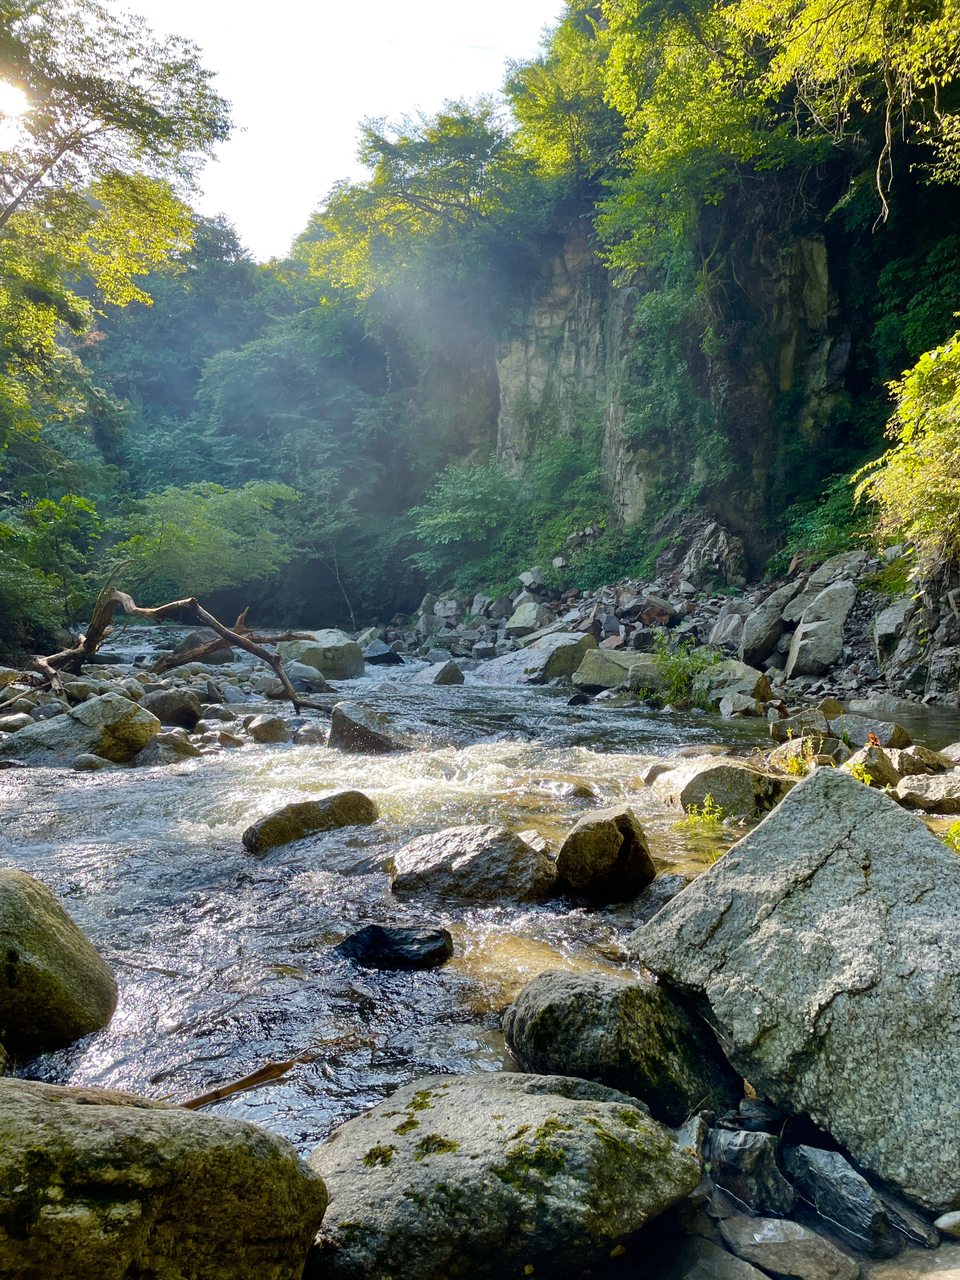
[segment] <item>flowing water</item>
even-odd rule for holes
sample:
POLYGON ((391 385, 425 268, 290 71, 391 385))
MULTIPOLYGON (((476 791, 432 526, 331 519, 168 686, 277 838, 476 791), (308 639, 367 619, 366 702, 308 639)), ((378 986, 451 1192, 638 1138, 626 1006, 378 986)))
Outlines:
MULTIPOLYGON (((110 1027, 65 1050, 19 1064, 20 1074, 56 1082, 93 1084, 181 1101, 241 1077, 268 1062, 304 1058, 283 1078, 216 1103, 208 1111, 256 1121, 308 1152, 336 1126, 421 1074, 496 1071, 510 1065, 499 1028, 501 1010, 533 975, 556 966, 631 973, 623 942, 638 918, 636 904, 591 911, 562 899, 542 906, 490 905, 439 908, 393 899, 384 867, 392 852, 417 835, 455 824, 496 822, 541 833, 555 851, 577 816, 598 804, 628 801, 642 819, 660 873, 694 875, 716 854, 718 845, 673 828, 678 815, 656 804, 641 776, 655 759, 688 746, 722 742, 745 752, 769 742, 763 723, 604 706, 567 707, 568 690, 492 688, 474 680, 453 688, 407 686, 411 667, 370 669, 368 678, 342 684, 343 695, 396 714, 422 745, 419 750, 382 757, 348 756, 321 746, 253 745, 162 769, 114 769, 91 775, 37 767, 0 773, 0 865, 27 870, 49 885, 119 975, 120 1000, 110 1027), (240 834, 253 821, 291 801, 346 787, 365 791, 381 809, 377 824, 324 834, 253 857, 242 848, 240 834), (331 949, 346 935, 368 923, 441 924, 453 934, 456 956, 440 970, 409 974, 361 970, 331 949)), ((916 735, 934 746, 959 736, 955 712, 916 735)), ((258 700, 237 712, 265 710, 258 700)))

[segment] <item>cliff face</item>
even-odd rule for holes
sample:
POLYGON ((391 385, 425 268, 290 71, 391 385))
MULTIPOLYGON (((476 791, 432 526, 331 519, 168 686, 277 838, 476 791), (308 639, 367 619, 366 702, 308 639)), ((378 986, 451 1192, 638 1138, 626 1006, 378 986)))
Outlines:
POLYGON ((740 293, 738 322, 718 324, 710 353, 692 350, 688 368, 676 367, 675 378, 697 384, 697 394, 713 416, 718 434, 707 449, 693 428, 646 432, 640 439, 631 427, 631 396, 651 389, 638 384, 638 357, 646 355, 643 344, 663 339, 645 332, 636 315, 649 287, 642 278, 619 287, 592 249, 585 233, 570 237, 560 255, 544 264, 532 288, 524 323, 498 348, 496 368, 500 391, 497 454, 515 470, 524 470, 545 430, 570 433, 586 406, 603 418, 602 468, 618 518, 627 525, 676 513, 693 503, 743 537, 753 567, 758 567, 774 549, 768 533, 771 500, 786 461, 819 450, 829 441, 831 417, 846 395, 844 381, 851 345, 832 283, 826 244, 819 238, 798 239, 780 249, 761 245, 731 246, 728 266, 740 293), (725 473, 718 480, 717 447, 726 454, 725 473))

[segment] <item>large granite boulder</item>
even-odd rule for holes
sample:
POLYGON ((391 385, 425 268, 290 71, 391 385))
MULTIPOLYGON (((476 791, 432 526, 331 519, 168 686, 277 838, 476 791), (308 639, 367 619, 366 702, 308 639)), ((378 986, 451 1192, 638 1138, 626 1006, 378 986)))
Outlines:
POLYGON ((477 678, 493 684, 509 685, 542 684, 554 679, 572 677, 580 666, 587 651, 597 649, 597 640, 589 633, 580 634, 565 632, 557 632, 540 638, 520 651, 509 653, 484 663, 476 671, 477 678))
POLYGON ((612 650, 596 648, 584 653, 582 660, 572 677, 573 683, 581 689, 598 690, 620 687, 630 674, 633 687, 642 687, 654 692, 667 690, 668 682, 659 670, 653 655, 629 650, 612 650))
POLYGON ((243 832, 242 842, 250 852, 259 853, 320 832, 356 825, 365 825, 377 821, 379 814, 377 807, 367 796, 356 790, 335 793, 318 799, 291 803, 253 824, 243 832))
POLYGON ((462 825, 419 837, 397 852, 393 858, 392 891, 400 896, 422 893, 460 900, 494 900, 505 898, 521 901, 535 901, 549 896, 555 889, 557 876, 554 864, 547 856, 504 827, 493 825, 462 825))
POLYGON ((542 973, 526 986, 504 1015, 503 1028, 508 1047, 523 1071, 579 1077, 597 1081, 641 1099, 657 1119, 669 1125, 679 1125, 698 1109, 724 1111, 736 1104, 742 1095, 742 1082, 726 1061, 711 1031, 660 985, 647 979, 638 981, 605 974, 555 970, 542 973))
POLYGON ((90 699, 60 714, 23 729, 10 738, 0 742, 0 759, 13 758, 37 765, 69 765, 79 754, 93 754, 116 763, 127 763, 161 730, 161 722, 156 716, 133 700, 116 693, 107 693, 90 699))
POLYGON ((770 593, 744 621, 740 638, 739 657, 742 662, 755 666, 765 660, 773 651, 783 631, 783 609, 796 594, 800 584, 796 582, 770 593))
POLYGON ((742 694, 762 702, 770 701, 772 694, 767 674, 736 659, 726 659, 708 666, 694 677, 694 694, 697 701, 714 709, 718 708, 724 697, 733 694, 742 694))
POLYGON ((67 1277, 71 1280, 130 1280, 131 1276, 164 1280, 229 1280, 256 1276, 258 1280, 300 1280, 307 1252, 323 1216, 327 1196, 322 1179, 305 1165, 287 1142, 244 1121, 203 1115, 125 1093, 89 1088, 61 1087, 16 1079, 0 1079, 0 1275, 26 1280, 67 1277))
POLYGON ((340 629, 326 629, 308 633, 313 637, 309 640, 282 641, 277 646, 277 651, 283 663, 296 661, 316 669, 328 680, 340 680, 357 678, 364 674, 365 667, 362 648, 340 629))
POLYGON ((499 1073, 422 1079, 400 1089, 373 1110, 345 1124, 309 1156, 310 1166, 327 1180, 332 1198, 307 1275, 314 1280, 360 1280, 388 1276, 393 1280, 433 1280, 454 1275, 489 1280, 510 1276, 576 1274, 609 1256, 611 1249, 695 1188, 700 1176, 700 1161, 634 1099, 598 1084, 565 1077, 499 1073))
POLYGON ((694 809, 702 810, 707 798, 728 815, 760 816, 780 802, 796 783, 796 779, 764 771, 743 760, 721 759, 708 756, 694 759, 658 775, 652 784, 655 795, 664 802, 689 812, 694 809))
MULTIPOLYGON (((177 654, 184 654, 218 640, 222 641, 222 646, 203 656, 202 661, 205 665, 222 665, 232 663, 235 659, 235 654, 227 641, 211 628, 200 628, 187 634, 175 647, 173 652, 177 654)), ((102 655, 97 654, 98 660, 102 660, 102 655)))
POLYGON ((108 1024, 117 1003, 117 985, 109 967, 46 886, 20 870, 0 870, 0 955, 4 956, 0 973, 0 1041, 15 1054, 62 1047, 108 1024))
POLYGON ((557 859, 557 872, 562 882, 574 892, 601 903, 630 901, 654 880, 656 871, 641 824, 627 805, 587 813, 578 820, 564 841, 557 859))
POLYGON ((884 1180, 922 1208, 938 1212, 960 1207, 960 1112, 955 1104, 960 1086, 960 860, 915 818, 877 790, 864 786, 845 771, 825 768, 812 773, 754 830, 630 938, 634 955, 655 973, 694 1001, 714 1026, 731 1064, 776 1105, 808 1115, 844 1146, 863 1171, 884 1180))
POLYGON ((179 726, 192 731, 202 716, 201 700, 196 693, 188 689, 171 689, 148 692, 142 697, 141 706, 159 718, 163 724, 179 726))

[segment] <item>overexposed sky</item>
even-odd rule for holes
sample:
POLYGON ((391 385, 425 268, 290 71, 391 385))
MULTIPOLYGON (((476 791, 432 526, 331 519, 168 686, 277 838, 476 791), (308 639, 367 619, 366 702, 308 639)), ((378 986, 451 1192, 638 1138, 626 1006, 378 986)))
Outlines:
POLYGON ((387 0, 355 0, 353 4, 326 0, 276 0, 271 4, 228 4, 221 0, 120 0, 119 7, 145 17, 155 33, 186 35, 202 48, 204 66, 218 73, 214 87, 232 102, 236 133, 202 175, 203 196, 194 202, 203 214, 225 213, 256 258, 283 256, 336 179, 362 176, 356 158, 358 121, 367 116, 396 118, 409 111, 435 112, 445 100, 498 91, 507 59, 533 57, 544 29, 556 24, 563 0, 422 0, 416 5, 387 0))

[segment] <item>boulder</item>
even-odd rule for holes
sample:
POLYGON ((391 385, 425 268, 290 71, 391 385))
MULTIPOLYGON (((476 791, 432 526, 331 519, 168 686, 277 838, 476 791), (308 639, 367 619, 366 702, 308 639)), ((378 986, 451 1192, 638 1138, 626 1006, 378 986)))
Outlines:
POLYGON ((391 889, 399 896, 421 893, 462 900, 493 900, 508 898, 520 901, 535 901, 549 896, 556 887, 556 870, 554 864, 545 854, 534 849, 517 835, 503 827, 492 825, 463 825, 422 836, 404 847, 394 856, 391 889))
POLYGON ((512 685, 523 684, 538 685, 553 679, 572 677, 580 666, 587 651, 598 649, 597 642, 593 635, 564 632, 558 632, 539 638, 519 651, 496 658, 476 669, 477 678, 493 684, 512 685))
POLYGON ((713 1181, 742 1206, 757 1214, 789 1215, 797 1207, 797 1194, 780 1172, 777 1159, 779 1140, 766 1132, 716 1128, 711 1130, 703 1152, 713 1181))
POLYGON ((953 814, 960 813, 960 770, 948 774, 934 775, 914 775, 903 778, 896 785, 897 800, 905 807, 938 814, 953 814))
POLYGON ((912 595, 899 598, 876 616, 872 631, 874 646, 878 663, 882 665, 892 655, 903 636, 906 625, 916 612, 919 606, 918 601, 912 595))
POLYGON ((436 968, 455 954, 450 933, 445 929, 406 927, 383 927, 373 924, 345 938, 335 949, 340 954, 366 967, 375 969, 409 971, 436 968))
POLYGON ((843 650, 843 626, 831 619, 800 623, 793 636, 784 669, 786 678, 804 675, 823 675, 840 660, 843 650))
POLYGON ((5 958, 0 974, 0 1039, 8 1050, 17 1053, 32 1053, 42 1049, 59 1048, 107 1025, 117 1004, 117 987, 111 970, 45 885, 20 870, 0 870, 0 952, 5 958))
POLYGON ((383 754, 404 748, 403 744, 388 733, 388 722, 386 717, 355 702, 341 702, 332 707, 331 726, 327 743, 328 747, 351 753, 364 754, 383 754))
POLYGON ((709 633, 708 642, 710 646, 721 648, 736 653, 740 647, 744 626, 744 617, 742 613, 729 613, 724 616, 720 616, 709 633))
POLYGON ((21 712, 0 717, 0 732, 5 733, 15 733, 22 729, 29 727, 35 723, 33 717, 25 712, 21 712))
POLYGON ((506 623, 506 635, 513 637, 522 637, 549 625, 555 621, 555 616, 547 607, 532 599, 517 607, 506 623))
MULTIPOLYGON (((315 693, 332 692, 331 687, 328 683, 319 669, 296 660, 292 660, 283 664, 283 672, 291 682, 302 682, 309 692, 315 693)), ((229 696, 229 686, 225 691, 229 696)))
POLYGON ((938 1213, 960 1207, 960 1168, 954 1156, 960 1141, 960 1114, 954 1103, 960 1087, 960 859, 917 820, 880 792, 859 783, 844 770, 819 769, 797 784, 772 814, 631 937, 632 953, 663 980, 697 1002, 714 1027, 731 1063, 765 1097, 788 1110, 806 1114, 844 1146, 860 1169, 896 1187, 907 1199, 938 1213))
POLYGON ((243 832, 242 843, 250 852, 259 853, 320 832, 375 822, 379 816, 377 806, 363 793, 352 790, 335 793, 318 799, 291 803, 253 824, 243 832))
POLYGON ((682 1124, 696 1109, 725 1110, 739 1100, 743 1083, 727 1063, 711 1031, 661 986, 648 979, 633 980, 606 974, 554 970, 542 973, 526 986, 504 1015, 503 1028, 508 1047, 522 1071, 571 1076, 597 1081, 642 1100, 658 1120, 673 1126, 682 1124))
POLYGON ((780 743, 789 742, 803 736, 819 736, 825 739, 835 737, 824 713, 818 709, 810 708, 791 716, 771 721, 769 725, 770 736, 780 743))
POLYGON ((116 763, 124 763, 132 759, 161 729, 160 720, 141 705, 118 693, 108 693, 90 699, 67 711, 23 729, 0 743, 0 759, 13 758, 40 765, 70 764, 78 754, 94 754, 116 763))
POLYGON ((153 714, 164 724, 182 727, 192 732, 202 715, 200 697, 190 689, 170 689, 144 693, 140 705, 153 714))
POLYGON ((502 1073, 426 1078, 401 1088, 374 1109, 345 1124, 310 1155, 310 1166, 327 1180, 332 1195, 310 1274, 318 1280, 368 1280, 373 1276, 402 1280, 462 1276, 496 1280, 509 1275, 576 1274, 604 1259, 634 1232, 692 1190, 700 1179, 700 1162, 632 1098, 598 1084, 570 1078, 502 1073))
POLYGON ((403 663, 403 658, 395 650, 377 637, 364 647, 362 651, 365 662, 375 665, 397 665, 403 663))
POLYGON ((311 632, 312 639, 279 642, 277 651, 283 662, 296 661, 315 668, 328 680, 341 680, 357 678, 364 674, 364 662, 363 653, 359 645, 342 631, 335 628, 311 632))
POLYGON ((758 816, 779 803, 796 783, 796 779, 760 770, 746 761, 716 758, 711 756, 692 760, 657 777, 652 784, 654 792, 663 802, 690 812, 693 807, 702 808, 708 796, 728 815, 758 816))
POLYGON ((783 630, 783 610, 799 589, 799 583, 795 582, 771 593, 744 621, 741 636, 738 656, 742 662, 755 666, 765 660, 774 650, 783 630))
POLYGON ((110 762, 99 756, 91 754, 84 753, 75 757, 71 766, 74 771, 81 772, 96 772, 110 767, 110 762))
POLYGON ((798 1223, 780 1218, 750 1217, 738 1213, 720 1221, 719 1225, 725 1243, 738 1257, 767 1271, 783 1276, 796 1277, 800 1280, 859 1280, 860 1268, 856 1261, 822 1236, 798 1223))
POLYGON ((30 1280, 55 1276, 78 1280, 129 1280, 133 1276, 172 1280, 234 1280, 243 1275, 262 1280, 300 1280, 307 1252, 323 1216, 327 1195, 321 1178, 304 1164, 285 1140, 244 1121, 205 1115, 128 1094, 86 1087, 61 1087, 16 1079, 3 1079, 0 1090, 0 1274, 30 1280))
POLYGON ((763 705, 756 698, 744 693, 727 693, 720 699, 718 709, 722 717, 727 718, 750 716, 754 717, 763 715, 763 705))
POLYGON ((720 583, 730 586, 743 586, 746 579, 747 563, 743 540, 731 533, 715 520, 703 526, 695 535, 690 543, 678 570, 679 576, 698 586, 710 586, 720 583))
POLYGON ((661 692, 669 686, 660 671, 652 655, 629 650, 617 651, 594 648, 584 653, 582 660, 572 677, 573 684, 586 690, 599 690, 619 687, 629 676, 643 682, 642 687, 654 692, 661 692))
POLYGON ((183 735, 159 733, 139 752, 134 756, 130 763, 133 767, 145 767, 161 766, 179 763, 186 759, 202 756, 200 750, 183 735))
POLYGON ((289 724, 283 717, 268 713, 255 716, 247 722, 245 726, 247 731, 254 740, 259 743, 280 743, 289 742, 292 736, 289 724))
POLYGON ((772 696, 768 675, 736 659, 727 659, 708 666, 696 675, 693 686, 696 699, 708 707, 717 708, 721 700, 728 694, 743 694, 764 702, 769 701, 772 696))
POLYGON ((864 716, 849 714, 844 714, 829 721, 830 730, 833 736, 855 747, 863 747, 869 745, 877 745, 881 747, 903 748, 912 745, 912 739, 905 729, 899 724, 877 720, 864 716))
POLYGON ((641 824, 628 806, 621 805, 585 814, 577 821, 562 845, 556 864, 558 876, 566 887, 599 903, 623 902, 631 900, 655 878, 656 871, 641 824))
POLYGON ((824 1150, 805 1145, 786 1148, 783 1154, 784 1167, 797 1188, 816 1211, 824 1226, 836 1233, 844 1243, 875 1258, 889 1258, 897 1255, 902 1247, 902 1240, 892 1226, 884 1203, 870 1185, 839 1152, 824 1150))
POLYGON ((897 786, 900 780, 900 774, 887 754, 880 747, 868 746, 852 754, 844 765, 854 777, 858 777, 862 781, 866 781, 868 785, 881 788, 897 786))
POLYGON ((420 685, 435 685, 439 686, 462 685, 464 681, 463 670, 451 659, 441 663, 431 665, 417 672, 410 681, 411 684, 420 685))

